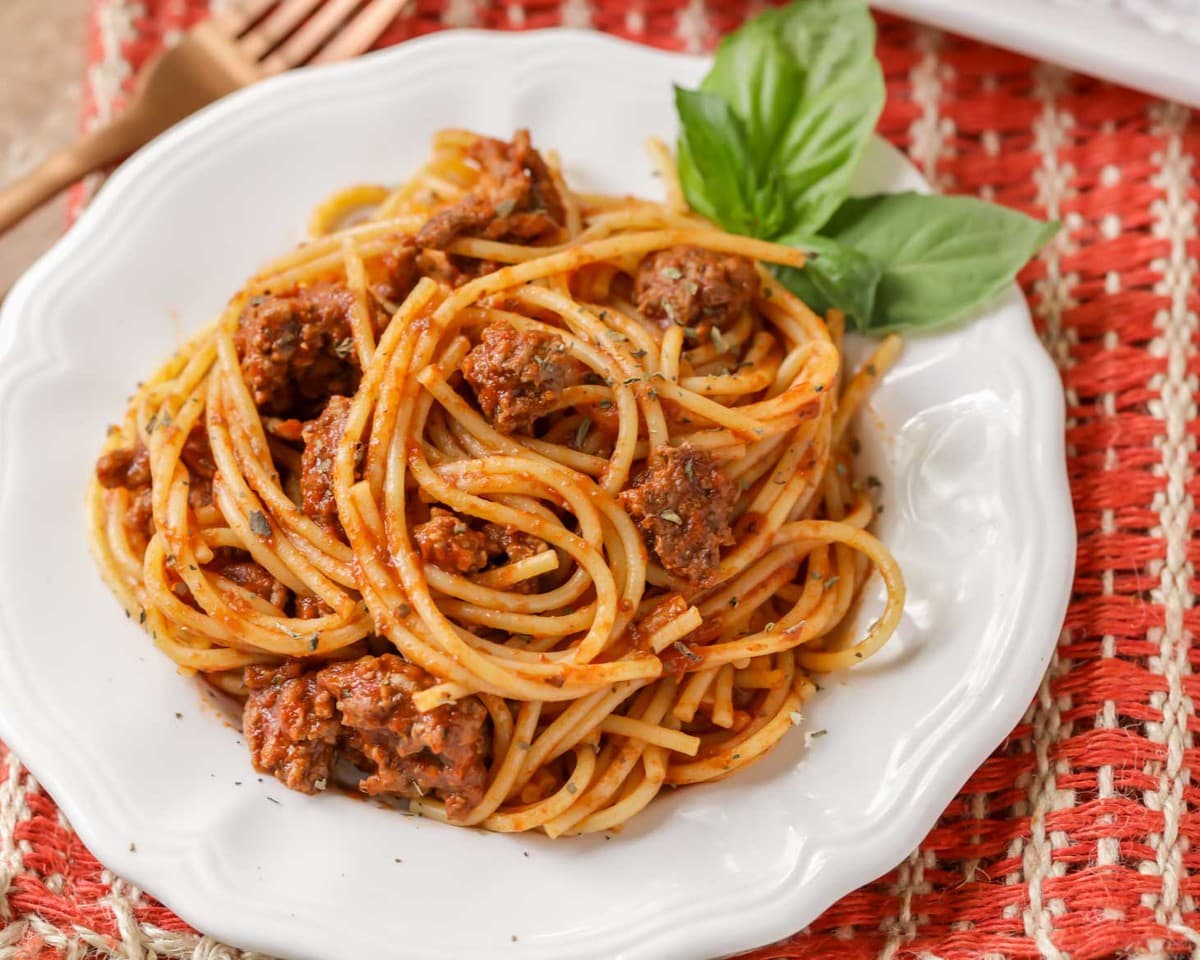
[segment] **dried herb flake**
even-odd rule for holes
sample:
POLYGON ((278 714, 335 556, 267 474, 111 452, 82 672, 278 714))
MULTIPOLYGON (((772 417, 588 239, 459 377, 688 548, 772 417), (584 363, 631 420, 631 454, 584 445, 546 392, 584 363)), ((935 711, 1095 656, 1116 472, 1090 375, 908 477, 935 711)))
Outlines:
POLYGON ((272 533, 272 529, 269 521, 264 513, 258 510, 250 510, 248 517, 249 525, 253 533, 260 537, 265 538, 270 537, 272 533))
POLYGON ((584 418, 580 423, 576 431, 574 438, 574 447, 577 449, 582 449, 582 446, 589 432, 592 425, 591 420, 584 418))

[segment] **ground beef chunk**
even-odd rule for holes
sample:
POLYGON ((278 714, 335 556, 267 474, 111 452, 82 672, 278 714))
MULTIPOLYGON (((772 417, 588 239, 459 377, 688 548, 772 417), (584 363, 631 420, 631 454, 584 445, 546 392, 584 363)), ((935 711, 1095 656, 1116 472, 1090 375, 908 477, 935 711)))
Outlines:
POLYGON ((436 683, 435 677, 391 654, 336 663, 320 671, 318 684, 335 695, 345 731, 343 744, 352 755, 360 758, 371 772, 359 785, 364 794, 423 795, 432 791, 444 799, 450 819, 459 819, 481 799, 486 785, 489 738, 484 735, 489 720, 485 706, 474 696, 420 714, 411 703, 413 694, 436 683))
POLYGON ((125 518, 125 524, 128 529, 138 531, 149 541, 154 535, 152 492, 150 486, 135 491, 131 489, 129 504, 125 518))
POLYGON ((472 387, 484 416, 501 432, 509 434, 528 430, 537 419, 552 410, 563 388, 583 382, 588 369, 568 354, 566 344, 559 337, 538 331, 519 331, 509 324, 501 322, 485 327, 480 341, 462 361, 461 370, 466 380, 472 387))
POLYGON ((99 482, 105 489, 124 488, 129 492, 129 502, 125 517, 125 525, 130 530, 139 532, 148 540, 154 535, 151 491, 151 475, 148 449, 138 440, 132 447, 121 448, 104 453, 97 462, 96 473, 99 482))
POLYGON ((298 619, 315 619, 333 614, 333 609, 318 597, 314 595, 298 595, 294 599, 294 616, 298 619))
MULTIPOLYGON (((548 548, 545 542, 514 527, 488 522, 477 528, 466 518, 445 509, 434 507, 429 520, 414 528, 414 537, 423 560, 448 571, 464 574, 477 573, 495 562, 508 563, 515 562, 537 555, 548 548)), ((532 588, 533 581, 523 581, 522 585, 528 584, 532 588)))
POLYGON ((475 573, 485 568, 489 561, 487 538, 483 532, 472 528, 467 520, 450 511, 435 507, 431 511, 431 518, 414 529, 414 536, 423 561, 435 564, 445 570, 462 574, 475 573))
POLYGON ((244 680, 250 691, 242 719, 256 769, 275 775, 291 788, 310 793, 324 787, 334 755, 340 751, 368 773, 359 785, 363 793, 415 796, 433 793, 444 800, 450 819, 459 819, 481 799, 486 785, 490 732, 487 710, 477 698, 469 697, 422 714, 413 707, 412 695, 436 683, 436 678, 391 653, 335 663, 312 672, 295 661, 278 668, 247 667, 244 680))
POLYGON ((647 255, 639 265, 636 277, 635 294, 638 308, 644 316, 666 324, 674 323, 696 329, 700 336, 706 336, 713 325, 723 329, 732 325, 750 304, 759 291, 760 280, 752 261, 738 255, 719 253, 692 246, 677 246, 647 255))
POLYGON ((150 486, 151 474, 149 462, 149 450, 138 440, 133 447, 121 448, 104 453, 97 462, 96 471, 100 484, 107 489, 122 487, 132 490, 150 486))
POLYGON ((565 220, 565 207, 545 161, 539 152, 532 147, 528 129, 518 129, 510 143, 494 138, 480 138, 471 148, 471 156, 482 168, 484 185, 518 201, 518 208, 546 214, 553 222, 560 224, 565 220))
POLYGON ((211 480, 215 476, 217 468, 212 450, 208 438, 207 431, 203 423, 197 423, 191 430, 181 452, 181 456, 193 476, 203 477, 211 480))
POLYGON ((194 509, 212 504, 212 482, 217 470, 206 429, 202 422, 192 428, 181 452, 181 457, 189 471, 189 504, 194 509))
POLYGON ((214 559, 205 566, 205 570, 219 575, 235 583, 277 607, 283 608, 289 599, 290 591, 265 568, 252 559, 248 552, 240 549, 223 547, 214 551, 214 559))
POLYGON ((404 237, 398 246, 382 258, 380 264, 382 278, 373 288, 375 293, 381 298, 397 305, 403 302, 420 278, 417 262, 417 249, 410 238, 404 237))
POLYGON ((280 417, 314 408, 332 394, 353 394, 361 377, 348 318, 354 297, 344 288, 328 284, 318 284, 281 295, 266 295, 253 298, 240 315, 234 338, 244 377, 260 410, 280 417))
POLYGON ((668 572, 697 588, 703 588, 711 583, 719 562, 720 547, 735 542, 729 520, 738 495, 736 487, 721 471, 709 453, 685 443, 678 447, 660 446, 653 452, 645 469, 635 479, 632 486, 618 494, 620 501, 640 529, 647 544, 668 572))
POLYGON ((563 203, 543 158, 531 145, 528 130, 518 130, 511 143, 483 137, 471 148, 470 156, 482 168, 478 188, 458 202, 434 215, 416 235, 417 246, 442 250, 460 236, 470 236, 521 243, 534 243, 556 238, 565 220, 563 203))
POLYGON ((545 551, 548 547, 544 541, 510 525, 487 523, 482 530, 486 543, 487 552, 491 558, 503 557, 510 563, 530 558, 545 551))
POLYGON ((438 250, 444 249, 461 235, 481 235, 487 226, 498 217, 497 204, 481 194, 469 194, 457 203, 441 211, 424 224, 416 236, 417 243, 423 247, 438 250))
MULTIPOLYGON (((537 555, 550 548, 546 542, 513 526, 488 523, 481 529, 487 541, 487 551, 495 564, 514 563, 537 555)), ((509 585, 506 589, 518 593, 533 593, 538 591, 539 577, 534 576, 509 585)))
POLYGON ((316 673, 306 672, 299 662, 291 662, 277 668, 250 666, 244 672, 244 681, 250 693, 243 711, 243 731, 249 746, 254 766, 259 771, 273 775, 289 788, 309 794, 325 787, 340 730, 333 694, 319 687, 316 673))
MULTIPOLYGON (((128 529, 140 531, 148 540, 153 534, 151 474, 148 449, 138 439, 133 446, 107 452, 99 458, 96 468, 97 479, 104 488, 111 489, 121 487, 129 491, 130 500, 125 519, 128 529)), ((181 457, 189 473, 189 503, 194 509, 212 504, 212 480, 216 472, 216 466, 203 423, 192 428, 181 451, 181 457)))
POLYGON ((450 254, 442 250, 430 249, 421 249, 416 260, 417 268, 421 275, 456 288, 481 276, 501 268, 503 264, 491 261, 450 254))
POLYGON ((330 528, 337 524, 337 508, 333 486, 333 466, 337 447, 341 440, 352 403, 348 397, 332 396, 320 416, 304 425, 302 436, 305 445, 301 459, 300 481, 303 513, 330 528))

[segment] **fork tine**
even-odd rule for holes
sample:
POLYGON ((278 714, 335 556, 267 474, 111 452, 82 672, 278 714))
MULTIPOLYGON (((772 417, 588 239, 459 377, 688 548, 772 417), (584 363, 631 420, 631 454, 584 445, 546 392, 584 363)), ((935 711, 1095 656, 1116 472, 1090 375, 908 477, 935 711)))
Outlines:
POLYGON ((277 8, 259 24, 249 31, 239 42, 244 54, 255 60, 260 59, 291 33, 323 0, 281 0, 277 8))
POLYGON ((262 69, 265 74, 273 74, 296 66, 308 59, 328 38, 334 34, 346 19, 360 4, 362 0, 327 0, 320 9, 275 51, 263 60, 262 69))
POLYGON ((276 0, 229 0, 213 11, 211 20, 225 33, 232 38, 237 38, 262 17, 265 12, 276 3, 276 0))
POLYGON ((323 64, 353 57, 367 50, 384 31, 410 0, 371 0, 312 60, 312 64, 323 64))

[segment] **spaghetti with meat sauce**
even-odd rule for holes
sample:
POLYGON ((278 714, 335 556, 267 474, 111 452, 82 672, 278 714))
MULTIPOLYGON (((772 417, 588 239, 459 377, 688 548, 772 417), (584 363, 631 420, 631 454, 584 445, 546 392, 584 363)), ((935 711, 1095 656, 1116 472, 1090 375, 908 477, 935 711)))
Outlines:
POLYGON ((761 757, 797 722, 815 673, 850 667, 879 649, 899 622, 905 591, 895 560, 867 529, 875 510, 853 473, 849 418, 900 350, 893 337, 853 376, 842 371, 840 315, 818 316, 776 281, 769 266, 804 267, 801 251, 722 232, 686 208, 668 162, 668 203, 578 193, 565 186, 556 157, 535 150, 525 130, 508 142, 450 129, 436 135, 430 162, 399 189, 357 185, 330 198, 313 213, 308 241, 254 275, 221 315, 137 389, 122 423, 111 430, 90 490, 91 541, 105 580, 168 657, 244 702, 243 726, 255 767, 300 792, 325 790, 343 768, 364 794, 403 798, 412 811, 456 824, 572 835, 617 828, 668 787, 722 778, 761 757), (874 572, 886 588, 886 607, 862 638, 850 636, 855 601, 874 572))

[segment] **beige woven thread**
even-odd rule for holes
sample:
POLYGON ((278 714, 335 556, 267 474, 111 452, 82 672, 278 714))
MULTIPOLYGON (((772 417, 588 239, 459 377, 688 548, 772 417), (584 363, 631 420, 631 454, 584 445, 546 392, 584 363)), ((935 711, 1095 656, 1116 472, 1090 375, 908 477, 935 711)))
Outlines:
POLYGON ((896 913, 887 915, 881 920, 880 929, 888 936, 878 955, 878 960, 894 960, 904 946, 912 942, 916 937, 921 918, 912 911, 915 896, 927 894, 931 889, 925 875, 926 868, 936 867, 936 861, 931 851, 923 851, 918 848, 898 867, 896 883, 892 892, 896 896, 898 908, 896 913))
POLYGON ((141 929, 134 912, 140 898, 140 892, 125 881, 113 876, 109 895, 99 901, 113 912, 121 938, 124 955, 131 960, 146 960, 146 939, 141 929))
POLYGON ((918 167, 925 178, 939 190, 947 186, 941 182, 940 163, 946 143, 945 126, 949 121, 944 119, 939 108, 943 87, 943 73, 946 69, 938 54, 944 39, 941 33, 930 28, 916 28, 916 46, 923 56, 910 73, 913 101, 921 110, 921 114, 910 128, 911 147, 910 158, 918 167))
POLYGON ((450 28, 468 28, 478 26, 478 5, 477 0, 449 0, 441 12, 440 19, 443 25, 450 28))
POLYGON ((13 914, 9 902, 9 892, 14 878, 24 870, 22 852, 14 838, 17 823, 30 819, 30 811, 26 799, 26 786, 23 782, 25 770, 13 756, 9 761, 8 776, 0 787, 0 922, 6 922, 12 919, 13 914))
POLYGON ((1061 902, 1047 901, 1042 893, 1045 882, 1057 872, 1051 856, 1057 838, 1047 833, 1046 822, 1048 812, 1072 805, 1060 798, 1056 783, 1057 766, 1050 761, 1049 752, 1050 745, 1066 734, 1062 722, 1063 705, 1051 693, 1052 681, 1069 671, 1069 662, 1056 656, 1040 687, 1032 718, 1034 752, 1036 761, 1036 771, 1029 784, 1028 801, 1031 812, 1030 839, 1024 849, 1022 861, 1026 881, 1028 885, 1029 905, 1023 916, 1026 933, 1036 943, 1046 960, 1069 960, 1054 944, 1052 938, 1055 911, 1062 909, 1061 902))
POLYGON ((563 6, 561 15, 563 27, 579 29, 586 29, 592 27, 592 9, 588 0, 566 0, 563 6))
MULTIPOLYGON (((1105 834, 1098 839, 1096 855, 1097 865, 1114 866, 1120 862, 1120 841, 1114 834, 1105 834)), ((1097 768, 1097 796, 1102 801, 1109 801, 1116 796, 1114 764, 1103 764, 1097 768)), ((1115 730, 1119 726, 1116 700, 1106 699, 1094 722, 1098 729, 1115 730)), ((1106 215, 1101 226, 1102 234, 1110 239, 1120 235, 1124 225, 1116 213, 1106 215)), ((1101 510, 1100 528, 1103 535, 1112 536, 1117 530, 1115 510, 1109 506, 1101 510)), ((1111 633, 1101 636, 1100 655, 1105 660, 1114 660, 1117 654, 1116 637, 1111 633)), ((1111 567, 1103 570, 1101 576, 1102 595, 1108 599, 1115 595, 1115 572, 1111 567)), ((1119 270, 1109 270, 1105 277, 1105 289, 1110 296, 1121 292, 1122 280, 1119 270)), ((1116 392, 1106 391, 1100 396, 1100 403, 1106 415, 1115 419, 1117 413, 1116 392)), ((1113 472, 1119 465, 1117 452, 1110 442, 1104 453, 1104 469, 1113 472)), ((1101 169, 1100 180, 1112 184, 1119 182, 1121 174, 1120 167, 1109 165, 1101 169)), ((1120 339, 1116 330, 1107 330, 1103 337, 1104 350, 1112 352, 1120 345, 1120 339)), ((1105 918, 1119 920, 1124 912, 1105 906, 1105 918)), ((1069 407, 1078 405, 1078 398, 1072 390, 1067 402, 1069 407)), ((1073 233, 1076 224, 1068 223, 1068 232, 1073 233)), ((1105 816, 1100 822, 1111 822, 1111 817, 1105 816)), ((1083 219, 1077 214, 1071 214, 1072 218, 1083 219)), ((1110 120, 1107 124, 1110 134, 1112 125, 1110 120)), ((1075 455, 1076 450, 1069 450, 1069 455, 1075 455)), ((1068 423, 1068 435, 1073 424, 1068 423)))
MULTIPOLYGON (((1195 205, 1187 199, 1192 181, 1180 138, 1189 118, 1186 110, 1173 104, 1163 109, 1157 121, 1167 146, 1156 160, 1160 170, 1154 180, 1163 197, 1153 205, 1155 235, 1168 241, 1171 248, 1155 291, 1168 298, 1169 305, 1154 318, 1161 335, 1150 344, 1150 353, 1167 358, 1165 373, 1155 376, 1150 387, 1160 390, 1160 399, 1150 404, 1150 412, 1164 421, 1161 474, 1166 479, 1165 488, 1155 495, 1153 506, 1159 513, 1160 524, 1151 534, 1163 538, 1167 550, 1154 600, 1164 606, 1164 627, 1150 631, 1148 639, 1159 642, 1158 656, 1150 659, 1149 668, 1165 677, 1167 690, 1151 694, 1150 705, 1162 711, 1162 723, 1146 723, 1148 738, 1165 746, 1165 762, 1150 772, 1159 778, 1158 787, 1144 798, 1147 808, 1163 812, 1163 833, 1150 837, 1156 859, 1143 865, 1143 871, 1161 876, 1160 892, 1146 897, 1160 923, 1182 927, 1180 884, 1187 841, 1179 827, 1185 810, 1184 789, 1191 775, 1184 767, 1184 753, 1193 743, 1186 724, 1193 707, 1183 691, 1183 676, 1191 672, 1188 657, 1189 638, 1184 628, 1184 611, 1195 604, 1189 585, 1192 570, 1187 558, 1192 503, 1186 489, 1189 469, 1188 458, 1195 445, 1188 437, 1188 422, 1195 419, 1194 381, 1189 385, 1187 371, 1189 348, 1197 326, 1195 314, 1188 309, 1188 298, 1197 274, 1195 264, 1187 255, 1187 240, 1194 235, 1195 205)), ((1153 942, 1147 955, 1154 960, 1167 960, 1168 954, 1162 942, 1153 942)))
POLYGON ((136 38, 135 21, 136 11, 134 5, 114 0, 100 4, 95 13, 96 34, 100 47, 100 56, 88 70, 86 79, 94 106, 94 114, 90 119, 90 127, 97 127, 107 122, 112 116, 116 104, 122 97, 123 86, 129 79, 132 69, 122 54, 122 47, 136 38))
POLYGON ((147 924, 137 928, 137 943, 131 947, 124 943, 115 945, 105 936, 77 925, 68 933, 37 917, 27 917, 0 930, 0 960, 26 960, 18 946, 23 940, 40 940, 43 945, 57 952, 62 960, 190 960, 272 960, 263 954, 238 951, 207 937, 169 931, 147 924))
MULTIPOLYGON (((1021 856, 1023 878, 1018 872, 1006 875, 1007 885, 1028 880, 1030 905, 1023 918, 1026 930, 1047 959, 1064 956, 1051 941, 1055 915, 1065 910, 1061 901, 1045 902, 1042 894, 1045 881, 1055 874, 1051 856, 1056 838, 1046 836, 1046 814, 1073 804, 1073 798, 1068 792, 1060 796, 1056 786, 1056 770, 1050 766, 1048 745, 1070 732, 1061 726, 1061 711, 1069 705, 1055 702, 1051 692, 1053 681, 1070 671, 1071 663, 1058 653, 1070 640, 1070 631, 1063 631, 1035 700, 1023 721, 1031 726, 1034 735, 1021 746, 1035 755, 1036 773, 1027 779, 1027 800, 1014 809, 1014 816, 1031 815, 1031 834, 1027 845, 1017 839, 1010 847, 1010 856, 1021 856)), ((1058 104, 1066 88, 1066 75, 1060 68, 1042 64, 1036 69, 1034 94, 1042 102, 1041 114, 1034 124, 1035 143, 1042 162, 1034 173, 1038 203, 1043 206, 1049 219, 1065 219, 1064 204, 1070 196, 1074 168, 1062 159, 1061 149, 1067 144, 1073 119, 1058 104)), ((1063 231, 1040 255, 1046 274, 1037 284, 1036 310, 1048 353, 1065 374, 1074 364, 1075 330, 1063 325, 1063 312, 1078 304, 1071 291, 1079 278, 1063 270, 1064 258, 1077 251, 1068 231, 1063 231)), ((1068 411, 1080 403, 1076 390, 1066 387, 1066 404, 1068 411)), ((1022 911, 1015 904, 1004 911, 1013 917, 1022 911)), ((1076 421, 1069 416, 1066 425, 1068 436, 1076 421)), ((1060 834, 1056 841, 1066 842, 1060 834)))
POLYGON ((705 50, 705 41, 712 28, 708 15, 705 0, 689 0, 687 6, 682 10, 677 19, 676 33, 683 45, 683 49, 688 53, 697 54, 705 50))
MULTIPOLYGON (((123 46, 136 37, 135 17, 137 12, 134 6, 122 0, 100 0, 94 8, 95 34, 99 48, 99 55, 89 67, 85 77, 85 89, 93 109, 85 115, 84 127, 88 130, 96 129, 110 120, 123 94, 123 87, 130 79, 132 68, 122 52, 123 46)), ((94 173, 84 179, 81 188, 83 201, 90 200, 104 181, 103 173, 94 173)))
POLYGON ((636 3, 630 5, 625 14, 625 29, 627 33, 633 36, 640 36, 645 32, 646 24, 645 12, 641 5, 636 3))

